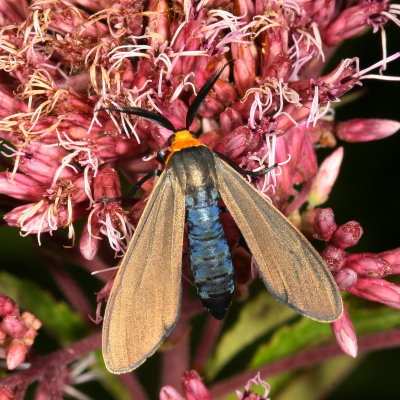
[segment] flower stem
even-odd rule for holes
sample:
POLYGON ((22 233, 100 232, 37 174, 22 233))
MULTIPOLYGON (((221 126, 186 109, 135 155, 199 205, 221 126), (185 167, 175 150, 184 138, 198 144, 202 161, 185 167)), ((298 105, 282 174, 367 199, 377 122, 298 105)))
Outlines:
POLYGON ((84 295, 81 289, 71 276, 69 272, 59 260, 59 259, 49 252, 42 251, 41 254, 46 262, 46 266, 52 275, 58 286, 70 303, 83 317, 88 322, 88 316, 94 314, 94 310, 90 303, 84 295))
POLYGON ((101 343, 101 332, 98 332, 71 345, 50 354, 43 356, 36 356, 31 362, 31 366, 29 369, 15 373, 1 380, 0 381, 0 385, 9 387, 11 389, 16 388, 17 386, 30 384, 38 380, 50 370, 58 368, 63 365, 63 367, 86 354, 99 348, 101 343))
MULTIPOLYGON (((168 338, 168 341, 174 343, 172 347, 162 353, 161 382, 161 386, 170 385, 176 388, 181 387, 181 379, 185 371, 189 369, 190 364, 190 344, 189 340, 190 332, 190 328, 187 314, 182 313, 175 328, 168 338)), ((183 289, 183 300, 182 308, 186 308, 187 296, 185 296, 187 288, 184 284, 183 289)))
MULTIPOLYGON (((319 348, 307 350, 275 361, 263 366, 233 376, 212 386, 210 392, 213 399, 222 397, 238 388, 242 387, 259 372, 263 379, 286 372, 313 365, 343 354, 340 348, 336 343, 333 343, 319 348)), ((394 329, 389 331, 385 331, 368 334, 358 337, 359 352, 370 352, 376 350, 395 347, 400 345, 400 329, 394 329)))
POLYGON ((210 355, 214 348, 215 343, 222 327, 222 321, 217 320, 213 317, 209 316, 205 327, 202 336, 201 340, 195 354, 194 358, 193 365, 196 370, 203 371, 206 363, 210 355))

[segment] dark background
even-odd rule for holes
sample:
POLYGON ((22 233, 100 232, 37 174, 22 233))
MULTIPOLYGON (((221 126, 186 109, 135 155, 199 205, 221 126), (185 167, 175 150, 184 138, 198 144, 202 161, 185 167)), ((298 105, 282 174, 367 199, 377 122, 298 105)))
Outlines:
MULTIPOLYGON (((336 184, 326 205, 334 209, 337 223, 341 224, 354 219, 362 224, 364 233, 359 243, 350 250, 354 252, 380 252, 398 247, 400 243, 399 238, 400 219, 399 214, 399 163, 400 135, 398 134, 379 141, 363 143, 341 143, 344 148, 344 161, 336 184)), ((362 398, 364 400, 388 400, 400 398, 400 391, 398 385, 398 378, 400 371, 400 349, 391 349, 368 354, 365 359, 327 399, 332 400, 342 400, 362 398)), ((363 87, 367 92, 357 100, 336 109, 336 121, 343 121, 354 118, 382 118, 400 120, 400 82, 392 82, 377 80, 363 80, 363 87)), ((338 64, 339 59, 356 56, 360 58, 361 70, 379 61, 381 47, 380 34, 369 33, 346 42, 332 58, 328 71, 338 64)), ((388 41, 388 56, 400 50, 399 28, 392 25, 387 29, 388 41)), ((400 76, 400 62, 396 59, 388 68, 384 75, 400 76)))

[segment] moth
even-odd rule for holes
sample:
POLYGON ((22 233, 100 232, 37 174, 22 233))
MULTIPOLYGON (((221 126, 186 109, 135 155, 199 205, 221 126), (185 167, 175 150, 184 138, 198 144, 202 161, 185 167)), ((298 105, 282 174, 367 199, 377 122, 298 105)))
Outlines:
MULTIPOLYGON (((243 178, 241 174, 252 174, 204 146, 189 130, 200 106, 228 63, 213 74, 199 91, 187 112, 185 129, 177 130, 170 121, 160 114, 136 107, 122 107, 110 110, 136 115, 151 121, 171 131, 170 150, 163 171, 156 170, 143 177, 132 190, 136 191, 149 177, 160 175, 153 189, 118 271, 108 300, 104 317, 102 347, 105 364, 110 372, 118 374, 132 371, 146 361, 158 348, 174 328, 180 312, 182 254, 185 220, 187 221, 191 266, 196 287, 203 304, 214 317, 222 319, 228 310, 234 289, 234 272, 230 253, 220 219, 219 198, 223 201, 234 219, 255 259, 260 274, 267 289, 277 300, 309 318, 322 322, 336 321, 341 315, 343 307, 340 294, 331 274, 321 257, 304 236, 264 197, 243 178)), ((100 201, 117 201, 118 198, 100 201)))

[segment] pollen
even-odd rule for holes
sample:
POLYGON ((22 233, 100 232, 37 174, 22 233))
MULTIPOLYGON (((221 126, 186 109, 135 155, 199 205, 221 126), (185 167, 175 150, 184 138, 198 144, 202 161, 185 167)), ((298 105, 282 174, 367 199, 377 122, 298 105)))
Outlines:
POLYGON ((187 130, 180 130, 182 131, 177 131, 175 134, 174 140, 171 146, 170 147, 170 153, 167 158, 166 163, 168 163, 172 155, 176 152, 189 147, 200 146, 205 145, 202 143, 192 135, 192 133, 187 130))

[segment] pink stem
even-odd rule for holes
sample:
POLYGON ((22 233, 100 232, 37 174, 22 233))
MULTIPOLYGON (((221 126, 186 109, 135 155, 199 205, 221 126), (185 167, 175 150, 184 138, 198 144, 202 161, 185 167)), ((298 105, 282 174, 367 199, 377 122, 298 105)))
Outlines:
POLYGON ((84 295, 79 287, 73 279, 69 273, 64 267, 58 260, 57 258, 50 254, 46 254, 42 251, 42 255, 47 261, 47 267, 51 273, 58 286, 68 300, 79 313, 87 320, 89 315, 93 315, 94 311, 90 303, 84 295))
POLYGON ((223 325, 222 322, 217 320, 211 316, 208 316, 208 320, 204 329, 202 337, 194 357, 193 366, 197 371, 203 371, 206 363, 210 355, 214 348, 214 345, 217 340, 218 336, 223 325))
MULTIPOLYGON (((170 385, 176 388, 181 388, 181 379, 185 371, 189 370, 190 360, 190 344, 189 340, 190 332, 190 327, 188 321, 188 314, 182 312, 175 328, 168 338, 167 340, 173 343, 172 347, 162 353, 161 370, 161 386, 170 385)), ((182 292, 182 309, 187 309, 188 290, 189 289, 187 285, 183 284, 182 292)))
POLYGON ((181 385, 181 379, 185 371, 189 369, 190 350, 189 343, 189 338, 190 328, 186 320, 180 319, 172 334, 168 337, 168 341, 175 342, 172 348, 163 352, 162 355, 162 369, 161 386, 170 385, 178 389, 181 385))
MULTIPOLYGON (((259 372, 263 379, 286 372, 313 365, 343 354, 337 343, 333 343, 319 348, 304 351, 291 356, 286 357, 255 369, 238 374, 214 385, 211 389, 211 398, 219 398, 224 396, 243 386, 259 372)), ((400 345, 400 329, 392 329, 394 330, 374 333, 365 335, 358 337, 358 347, 360 352, 369 352, 375 350, 396 347, 400 345)))
POLYGON ((123 374, 118 376, 119 379, 131 395, 132 398, 136 400, 147 400, 147 396, 137 377, 133 374, 131 373, 129 374, 123 374))
POLYGON ((11 389, 30 384, 38 380, 51 370, 59 368, 67 365, 73 361, 99 348, 101 343, 101 332, 98 332, 71 345, 48 355, 35 357, 31 362, 31 366, 29 369, 15 373, 1 380, 0 381, 0 386, 6 386, 11 389))
MULTIPOLYGON (((38 356, 31 360, 31 366, 29 369, 15 373, 1 380, 0 381, 0 387, 5 386, 13 390, 16 396, 16 400, 23 399, 26 388, 35 381, 45 380, 45 376, 49 374, 49 371, 61 371, 70 363, 99 348, 101 344, 101 332, 98 332, 67 347, 45 356, 38 356)), ((136 376, 132 374, 120 375, 121 381, 132 397, 137 400, 147 400, 146 394, 136 376)), ((52 379, 58 379, 54 375, 52 379)))
POLYGON ((312 186, 313 180, 314 179, 312 179, 307 182, 299 193, 298 192, 292 202, 288 204, 287 208, 284 211, 285 215, 289 216, 304 204, 308 197, 312 186))
MULTIPOLYGON (((92 260, 88 260, 83 257, 80 252, 78 248, 66 249, 63 247, 65 244, 64 238, 59 235, 55 234, 51 238, 53 242, 59 245, 58 252, 57 254, 59 258, 65 260, 66 258, 75 264, 76 264, 90 272, 94 272, 96 271, 105 269, 110 266, 104 262, 97 256, 92 260)), ((97 279, 106 282, 109 278, 109 274, 103 273, 105 274, 96 274, 97 279)))

